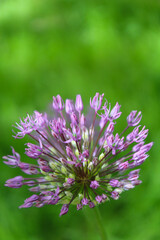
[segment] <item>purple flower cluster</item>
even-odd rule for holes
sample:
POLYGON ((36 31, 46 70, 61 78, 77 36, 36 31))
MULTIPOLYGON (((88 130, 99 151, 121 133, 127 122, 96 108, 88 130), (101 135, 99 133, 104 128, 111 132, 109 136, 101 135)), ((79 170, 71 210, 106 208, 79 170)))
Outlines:
POLYGON ((28 163, 22 162, 18 153, 12 148, 13 155, 4 156, 4 163, 13 167, 18 167, 26 174, 30 177, 17 176, 6 181, 5 186, 17 188, 27 185, 30 191, 34 193, 31 197, 27 198, 24 203, 20 208, 27 208, 32 206, 41 207, 47 204, 55 205, 56 204, 63 204, 60 215, 67 214, 70 204, 77 204, 77 210, 82 209, 86 204, 91 208, 112 198, 117 200, 122 192, 133 188, 140 183, 139 174, 140 169, 134 169, 143 163, 148 156, 147 152, 151 149, 153 142, 145 144, 145 140, 148 134, 148 129, 139 125, 142 117, 141 112, 132 111, 127 118, 126 128, 119 134, 114 132, 116 121, 121 115, 120 108, 121 106, 117 103, 111 110, 111 105, 108 106, 107 101, 103 102, 104 94, 97 93, 90 101, 91 112, 86 116, 83 112, 83 103, 80 95, 77 95, 75 103, 68 99, 64 102, 60 95, 53 97, 53 105, 54 118, 50 119, 46 113, 42 114, 36 111, 34 112, 33 116, 28 116, 15 125, 18 130, 14 137, 17 138, 22 138, 27 134, 33 141, 33 143, 26 143, 25 154, 32 159, 32 163, 28 163), (129 133, 126 132, 130 129, 129 133))

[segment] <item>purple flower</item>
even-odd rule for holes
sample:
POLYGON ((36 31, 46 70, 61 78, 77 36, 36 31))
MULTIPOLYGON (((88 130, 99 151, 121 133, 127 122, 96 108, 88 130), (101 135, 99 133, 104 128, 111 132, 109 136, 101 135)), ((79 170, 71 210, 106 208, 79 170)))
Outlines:
POLYGON ((148 157, 148 151, 152 148, 153 142, 145 144, 145 140, 148 134, 148 130, 145 126, 140 129, 141 112, 132 111, 127 118, 127 127, 120 133, 114 132, 117 118, 118 119, 121 115, 119 102, 111 110, 111 105, 103 101, 104 94, 96 93, 92 100, 90 98, 90 106, 91 110, 86 114, 83 113, 83 104, 81 96, 77 94, 75 103, 71 100, 67 99, 64 103, 60 95, 53 97, 53 117, 48 118, 47 114, 34 111, 32 116, 28 115, 16 125, 17 133, 15 133, 15 138, 21 138, 27 135, 33 142, 27 143, 27 148, 25 148, 25 154, 30 158, 31 162, 21 162, 19 154, 12 147, 12 155, 3 156, 4 163, 13 167, 18 167, 26 177, 20 176, 15 177, 6 181, 5 186, 13 188, 19 188, 26 184, 30 192, 36 193, 24 201, 20 208, 28 208, 33 206, 39 208, 48 205, 64 204, 61 209, 60 217, 68 212, 70 204, 76 204, 79 211, 84 205, 92 208, 112 198, 117 200, 122 192, 129 190, 142 183, 139 179, 139 173, 140 169, 133 169, 141 165, 148 157), (134 129, 130 128, 135 125, 134 129))
POLYGON ((105 200, 107 199, 107 195, 106 194, 102 194, 102 199, 105 200))
POLYGON ((67 204, 64 204, 61 209, 60 216, 64 215, 68 212, 69 208, 67 204))
POLYGON ((89 205, 90 208, 94 208, 95 206, 96 205, 92 202, 90 202, 89 205))
POLYGON ((148 129, 145 129, 145 125, 140 132, 139 132, 137 137, 136 138, 135 142, 139 142, 137 143, 144 141, 146 138, 148 134, 148 129))
POLYGON ((127 118, 128 127, 129 126, 134 126, 138 125, 141 120, 142 117, 141 112, 138 112, 138 115, 137 112, 138 111, 132 111, 127 118), (137 116, 135 115, 137 114, 137 116))
POLYGON ((69 158, 75 161, 77 160, 77 158, 70 147, 68 146, 66 146, 66 152, 69 158))
POLYGON ((109 103, 109 108, 107 108, 107 103, 105 103, 103 107, 103 109, 105 113, 100 115, 101 117, 100 123, 100 127, 103 128, 105 127, 107 122, 110 121, 110 123, 111 123, 115 120, 120 117, 122 112, 119 111, 121 106, 117 103, 116 104, 111 111, 111 106, 109 103))
POLYGON ((71 185, 76 181, 72 178, 68 178, 67 180, 67 184, 71 185))
POLYGON ((101 94, 97 93, 96 94, 93 98, 93 99, 92 101, 90 97, 90 104, 91 108, 95 110, 96 113, 99 109, 100 110, 101 107, 104 94, 100 95, 101 94))
POLYGON ((81 112, 83 109, 83 104, 82 100, 81 95, 77 95, 76 98, 75 109, 79 112, 81 112))
POLYGON ((18 124, 17 122, 15 128, 16 128, 20 131, 18 132, 17 132, 16 136, 13 137, 18 138, 23 138, 26 134, 30 134, 34 131, 36 131, 40 130, 48 125, 47 115, 45 113, 44 115, 36 111, 35 110, 33 116, 26 115, 28 116, 22 121, 20 118, 20 123, 18 124))
POLYGON ((144 152, 145 153, 149 151, 153 145, 153 142, 149 143, 145 145, 142 145, 141 149, 140 147, 141 152, 144 152))
POLYGON ((119 198, 119 194, 118 191, 114 190, 113 192, 112 190, 111 197, 115 200, 117 200, 119 198))
POLYGON ((89 151, 86 149, 85 149, 82 154, 84 158, 89 158, 89 151))
POLYGON ((9 165, 16 167, 17 167, 20 162, 20 155, 17 153, 15 151, 13 147, 12 148, 11 146, 13 155, 4 156, 3 159, 8 160, 3 162, 6 164, 9 165))
POLYGON ((54 110, 57 110, 55 111, 61 112, 64 108, 64 103, 60 95, 57 95, 55 98, 53 95, 53 106, 54 110))
POLYGON ((121 106, 117 103, 116 104, 112 110, 111 111, 109 115, 109 120, 112 121, 120 117, 121 116, 121 112, 119 111, 121 106))
POLYGON ((21 162, 21 164, 20 162, 18 166, 22 169, 21 170, 27 174, 31 175, 34 174, 38 174, 39 172, 36 165, 35 166, 30 164, 21 162))
POLYGON ((90 187, 93 189, 97 189, 99 187, 99 183, 95 180, 93 181, 91 181, 90 187))
POLYGON ((98 195, 97 194, 96 198, 95 198, 98 203, 101 203, 103 199, 103 197, 98 195))
POLYGON ((47 113, 46 115, 46 112, 43 116, 43 114, 38 112, 39 111, 34 111, 34 128, 32 129, 37 130, 41 130, 42 127, 43 129, 43 127, 48 125, 47 113))
POLYGON ((147 155, 142 151, 141 150, 133 154, 133 158, 132 159, 136 161, 142 160, 143 159, 144 160, 149 156, 147 155))
POLYGON ((117 187, 119 182, 117 179, 111 179, 109 183, 112 187, 117 187))
POLYGON ((60 200, 59 195, 57 198, 56 196, 53 200, 49 201, 49 203, 47 204, 56 205, 59 201, 60 200))
POLYGON ((137 185, 141 184, 143 182, 140 180, 135 180, 130 182, 132 183, 132 184, 136 186, 137 185))
POLYGON ((28 143, 26 144, 28 148, 24 149, 26 150, 25 154, 29 157, 35 159, 37 158, 42 154, 43 150, 41 142, 40 141, 40 146, 34 145, 36 144, 28 143))
POLYGON ((76 114, 74 113, 76 112, 71 112, 70 116, 71 122, 71 126, 77 126, 78 124, 78 119, 76 114))
POLYGON ((128 161, 125 162, 121 163, 120 163, 118 167, 120 171, 121 170, 125 170, 128 169, 129 165, 128 161))
POLYGON ((106 129, 105 133, 105 137, 106 137, 113 133, 114 129, 114 123, 112 122, 111 121, 106 129))
POLYGON ((21 182, 25 179, 21 176, 17 176, 11 179, 8 179, 5 184, 5 186, 13 188, 20 188, 23 184, 23 182, 21 182))
POLYGON ((78 210, 82 209, 82 204, 77 204, 77 210, 78 210))
POLYGON ((81 202, 83 206, 84 205, 88 205, 89 201, 88 199, 84 197, 81 202))
POLYGON ((137 180, 139 177, 139 173, 140 169, 136 169, 138 170, 134 170, 129 173, 129 175, 128 180, 131 181, 137 180))
POLYGON ((62 134, 64 130, 66 127, 66 122, 65 120, 61 118, 59 118, 51 120, 49 124, 50 124, 50 128, 52 129, 52 135, 55 137, 59 137, 60 133, 62 134))
POLYGON ((135 187, 133 183, 132 182, 124 181, 123 185, 123 189, 126 190, 126 191, 131 189, 135 187))
POLYGON ((133 146, 132 151, 134 152, 138 152, 144 144, 143 140, 142 142, 139 143, 133 146))
POLYGON ((68 99, 66 99, 65 108, 67 114, 72 114, 74 111, 74 106, 72 101, 68 99))
POLYGON ((25 203, 18 207, 21 208, 29 208, 33 206, 34 202, 27 202, 25 203))
POLYGON ((119 139, 119 135, 117 133, 114 138, 113 134, 110 134, 112 135, 108 135, 110 136, 106 139, 108 147, 112 149, 112 154, 114 155, 116 154, 116 150, 121 150, 123 148, 124 142, 124 137, 120 138, 119 139))
POLYGON ((127 135, 126 139, 129 143, 136 142, 136 138, 138 137, 139 129, 140 126, 136 127, 135 127, 132 132, 127 135))
POLYGON ((34 195, 31 196, 25 200, 25 203, 32 202, 33 202, 39 199, 39 196, 34 194, 34 195))

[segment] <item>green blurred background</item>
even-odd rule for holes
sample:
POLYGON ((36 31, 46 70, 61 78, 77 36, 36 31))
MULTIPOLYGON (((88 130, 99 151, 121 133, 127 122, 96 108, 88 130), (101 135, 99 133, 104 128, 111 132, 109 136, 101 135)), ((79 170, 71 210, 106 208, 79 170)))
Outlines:
MULTIPOLYGON (((120 200, 107 203, 100 206, 105 227, 111 240, 160 240, 160 161, 159 157, 160 113, 160 2, 152 0, 126 1, 115 0, 111 1, 71 0, 0 0, 0 129, 0 156, 11 154, 10 146, 14 146, 16 150, 22 154, 24 153, 24 144, 29 139, 15 140, 12 136, 12 125, 27 113, 32 114, 33 110, 46 111, 52 100, 53 95, 61 94, 63 98, 75 98, 76 94, 81 93, 85 104, 89 103, 89 98, 97 92, 104 92, 107 99, 113 105, 118 101, 122 106, 123 114, 118 121, 123 128, 126 123, 125 119, 131 110, 142 110, 143 116, 142 124, 151 129, 147 141, 154 141, 154 145, 150 153, 150 158, 142 165, 141 178, 144 183, 129 191, 122 194, 120 200)), ((10 168, 1 161, 0 184, 0 240, 7 240, 81 240, 100 240, 94 216, 92 209, 78 212, 72 206, 69 215, 59 218, 60 206, 47 206, 43 208, 17 209, 30 194, 26 188, 18 189, 11 189, 3 187, 4 183, 7 179, 21 174, 19 170, 10 168)))

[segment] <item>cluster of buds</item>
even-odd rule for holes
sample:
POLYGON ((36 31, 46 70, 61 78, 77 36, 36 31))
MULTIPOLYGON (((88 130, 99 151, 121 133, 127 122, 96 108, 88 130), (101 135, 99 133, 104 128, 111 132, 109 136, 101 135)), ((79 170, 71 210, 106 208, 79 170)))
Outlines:
POLYGON ((139 179, 139 173, 140 169, 137 169, 145 160, 148 156, 147 152, 151 149, 153 142, 145 144, 145 140, 148 134, 148 129, 139 125, 142 116, 140 112, 132 111, 127 118, 126 127, 120 134, 114 132, 115 120, 121 116, 120 107, 118 103, 111 109, 111 105, 108 106, 107 101, 103 102, 104 94, 97 93, 90 101, 90 110, 89 114, 84 115, 83 110, 83 103, 80 95, 77 95, 75 103, 68 99, 64 102, 60 95, 53 97, 53 110, 55 117, 51 119, 45 114, 35 111, 32 117, 29 115, 14 126, 19 130, 15 133, 15 138, 23 138, 26 134, 34 141, 26 144, 25 154, 33 160, 28 163, 22 162, 19 154, 12 148, 13 155, 4 156, 4 163, 13 167, 19 167, 29 177, 17 176, 6 181, 5 186, 13 188, 19 188, 26 184, 29 188, 29 191, 33 192, 33 195, 26 199, 20 208, 27 208, 32 206, 41 207, 47 204, 55 205, 56 204, 63 204, 60 214, 60 216, 68 212, 70 204, 77 204, 77 210, 81 209, 86 205, 92 208, 99 204, 109 200, 111 198, 117 200, 122 192, 133 188, 141 183, 139 179), (126 132, 130 129, 129 133, 126 132))

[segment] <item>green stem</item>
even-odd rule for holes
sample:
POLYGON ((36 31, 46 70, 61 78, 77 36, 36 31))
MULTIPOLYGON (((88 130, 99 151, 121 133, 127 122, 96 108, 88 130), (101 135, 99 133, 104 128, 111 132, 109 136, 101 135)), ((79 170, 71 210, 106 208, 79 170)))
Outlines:
POLYGON ((102 218, 98 207, 97 205, 93 210, 94 210, 96 219, 97 221, 98 226, 100 235, 101 235, 101 239, 103 240, 107 240, 107 236, 105 231, 105 227, 104 229, 102 218))

